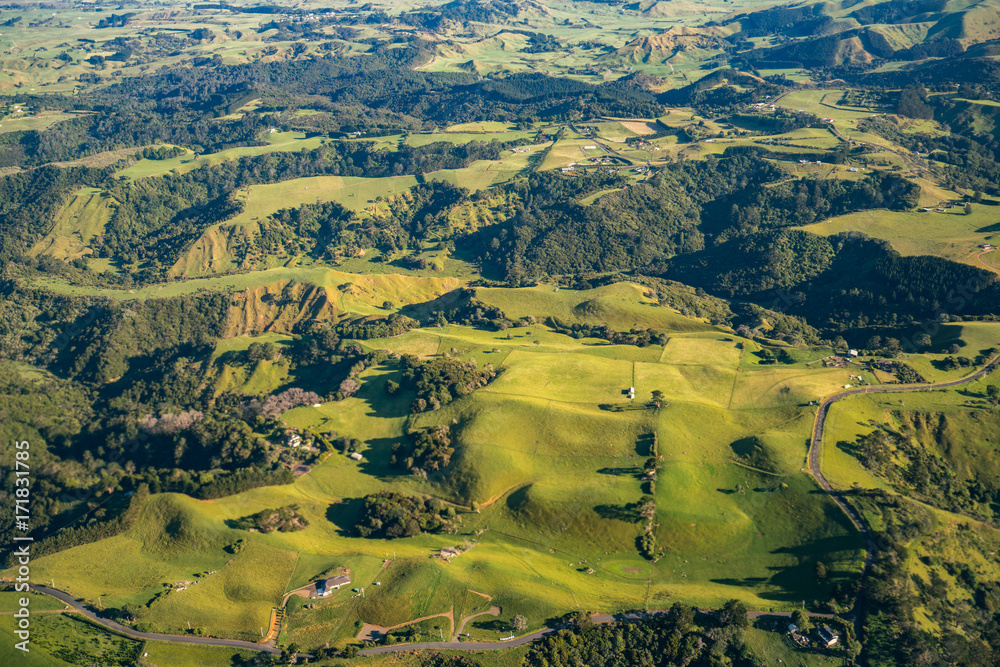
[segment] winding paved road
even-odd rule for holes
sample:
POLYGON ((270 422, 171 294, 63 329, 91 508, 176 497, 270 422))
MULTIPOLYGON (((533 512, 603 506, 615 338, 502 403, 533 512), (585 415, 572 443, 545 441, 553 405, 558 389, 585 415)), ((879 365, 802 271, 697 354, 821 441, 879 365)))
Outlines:
POLYGON ((116 632, 137 639, 161 641, 175 643, 191 644, 226 647, 258 651, 277 655, 281 655, 281 650, 272 647, 245 641, 224 639, 140 632, 122 625, 113 620, 98 616, 96 612, 79 600, 61 591, 45 586, 30 584, 30 590, 49 595, 63 602, 91 620, 116 632))
MULTIPOLYGON (((875 556, 876 545, 870 530, 857 511, 840 492, 833 488, 823 474, 820 462, 825 426, 830 406, 836 402, 857 395, 875 393, 897 393, 934 390, 955 387, 978 380, 992 371, 1000 362, 1000 354, 990 361, 981 369, 963 378, 938 384, 879 385, 845 391, 834 395, 824 400, 817 411, 808 456, 808 469, 819 485, 843 511, 854 525, 864 539, 866 552, 860 583, 862 584, 869 573, 875 556)), ((863 587, 859 594, 852 613, 857 626, 862 622, 865 602, 863 587)))

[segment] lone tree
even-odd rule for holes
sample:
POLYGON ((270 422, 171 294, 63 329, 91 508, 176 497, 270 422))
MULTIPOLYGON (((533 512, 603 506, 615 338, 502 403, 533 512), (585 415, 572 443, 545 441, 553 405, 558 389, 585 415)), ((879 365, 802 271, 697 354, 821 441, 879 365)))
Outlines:
POLYGON ((721 626, 726 627, 745 628, 749 626, 749 620, 747 608, 741 601, 734 599, 730 599, 718 613, 718 619, 721 626))
POLYGON ((996 385, 988 385, 986 389, 987 396, 988 396, 990 401, 993 405, 997 405, 1000 401, 1000 386, 996 385))
POLYGON ((519 631, 524 631, 527 627, 527 620, 525 616, 521 615, 515 615, 512 620, 512 626, 514 630, 519 631))
POLYGON ((791 616, 791 622, 797 626, 802 632, 808 632, 812 627, 812 625, 807 614, 801 610, 795 610, 791 616))
POLYGON ((657 409, 660 409, 663 401, 665 397, 663 392, 658 389, 651 392, 652 403, 654 404, 657 409))

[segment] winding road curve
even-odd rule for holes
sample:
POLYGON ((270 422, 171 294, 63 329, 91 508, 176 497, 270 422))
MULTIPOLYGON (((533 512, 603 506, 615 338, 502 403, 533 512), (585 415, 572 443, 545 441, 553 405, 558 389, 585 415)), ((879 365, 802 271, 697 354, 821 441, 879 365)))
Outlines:
MULTIPOLYGON (((835 402, 857 395, 875 393, 896 393, 926 391, 955 387, 980 379, 996 368, 1000 362, 1000 354, 981 369, 961 379, 935 384, 903 385, 879 385, 845 391, 825 399, 817 410, 808 456, 808 469, 819 485, 841 509, 864 538, 866 553, 861 581, 869 574, 876 548, 871 532, 857 511, 840 492, 833 488, 823 474, 820 461, 825 426, 830 406, 835 402)), ((140 632, 98 615, 90 606, 66 593, 47 586, 30 584, 31 590, 51 596, 63 602, 89 619, 116 632, 136 639, 233 648, 263 652, 280 656, 281 650, 272 646, 237 640, 140 632)), ((499 650, 521 646, 565 628, 570 624, 560 625, 542 629, 506 642, 432 642, 373 647, 359 651, 359 656, 428 649, 499 650)), ((591 616, 594 623, 643 619, 667 612, 655 611, 591 616)), ((772 616, 779 617, 790 616, 790 612, 749 612, 750 617, 772 616)), ((860 592, 854 611, 855 621, 860 623, 864 601, 860 592)), ((820 618, 831 618, 830 614, 808 614, 820 618)))
MULTIPOLYGON (((877 546, 870 530, 857 511, 840 492, 833 488, 823 474, 820 461, 826 421, 832 403, 857 395, 876 393, 898 393, 935 390, 959 386, 980 379, 995 369, 1000 362, 1000 354, 990 361, 981 369, 961 379, 935 384, 879 385, 845 391, 825 399, 817 410, 808 456, 808 469, 819 485, 841 509, 854 525, 864 539, 866 554, 860 582, 862 584, 869 573, 873 562, 877 546)), ((853 614, 857 626, 861 623, 865 601, 862 587, 855 604, 853 614)))
POLYGON ((61 591, 42 585, 30 584, 30 590, 49 595, 63 602, 89 619, 116 632, 136 639, 160 641, 176 643, 215 646, 251 650, 269 653, 275 655, 280 655, 282 651, 273 647, 240 640, 232 640, 213 638, 140 632, 122 625, 113 620, 98 616, 96 612, 79 600, 61 591))

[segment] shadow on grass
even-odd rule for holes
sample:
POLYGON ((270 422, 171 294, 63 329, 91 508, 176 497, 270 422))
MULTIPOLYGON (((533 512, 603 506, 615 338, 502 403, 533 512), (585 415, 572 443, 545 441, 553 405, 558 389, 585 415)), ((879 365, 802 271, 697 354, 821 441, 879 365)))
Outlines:
POLYGON ((624 476, 639 477, 644 470, 638 467, 618 468, 606 467, 597 470, 597 474, 616 476, 624 476))
POLYGON ((358 498, 353 498, 349 499, 344 499, 339 502, 330 504, 327 509, 325 518, 338 528, 338 535, 342 537, 357 537, 355 530, 355 526, 360 516, 363 505, 362 499, 358 498))
POLYGON ((620 505, 604 504, 595 506, 594 511, 603 518, 617 520, 629 523, 636 523, 639 519, 636 503, 631 503, 626 505, 620 505))
POLYGON ((497 632, 508 629, 510 625, 509 621, 505 621, 500 619, 482 620, 474 620, 470 623, 473 627, 482 630, 497 632))
POLYGON ((393 361, 380 363, 376 368, 380 370, 392 369, 392 372, 362 378, 361 386, 354 397, 363 401, 370 410, 366 416, 391 419, 404 417, 410 414, 410 407, 413 397, 413 393, 399 389, 394 395, 386 392, 386 383, 391 380, 399 383, 402 375, 397 363, 393 361))
POLYGON ((391 466, 389 462, 393 454, 393 445, 404 442, 405 436, 395 437, 376 438, 367 440, 368 449, 364 452, 365 458, 359 465, 361 472, 378 478, 385 479, 409 474, 405 467, 401 466, 396 467, 391 466))
POLYGON ((403 305, 399 310, 399 314, 424 322, 430 320, 438 312, 451 310, 469 304, 471 297, 464 289, 455 289, 432 300, 420 303, 403 305))
POLYGON ((526 506, 529 501, 528 495, 533 484, 527 484, 517 489, 508 495, 506 500, 506 504, 509 509, 516 512, 521 510, 526 506))

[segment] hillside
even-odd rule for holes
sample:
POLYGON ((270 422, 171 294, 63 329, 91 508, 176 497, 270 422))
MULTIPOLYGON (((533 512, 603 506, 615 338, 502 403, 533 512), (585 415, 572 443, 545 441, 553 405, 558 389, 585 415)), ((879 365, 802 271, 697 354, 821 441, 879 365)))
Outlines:
POLYGON ((4 6, 0 29, 0 453, 6 457, 0 501, 15 510, 0 531, 0 613, 30 625, 30 653, 21 656, 17 626, 2 627, 1 665, 363 665, 403 667, 656 667, 660 664, 803 667, 1000 665, 1000 419, 1000 0, 638 0, 470 0, 192 4, 129 2, 4 6), (12 590, 25 567, 33 590, 12 590))

